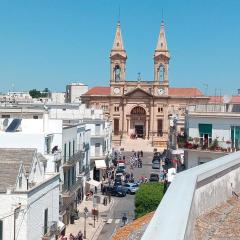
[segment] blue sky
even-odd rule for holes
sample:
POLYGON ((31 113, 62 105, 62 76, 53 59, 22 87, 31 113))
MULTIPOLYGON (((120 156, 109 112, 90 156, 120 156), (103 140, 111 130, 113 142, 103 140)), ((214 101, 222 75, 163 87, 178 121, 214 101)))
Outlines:
POLYGON ((144 80, 153 80, 153 54, 157 41, 163 7, 168 45, 171 54, 169 78, 171 86, 182 87, 199 87, 203 92, 207 91, 206 84, 208 84, 208 93, 214 95, 215 88, 218 94, 236 94, 240 84, 240 0, 201 0, 197 1, 177 0, 160 1, 156 0, 90 0, 86 1, 76 0, 0 0, 0 91, 38 89, 48 88, 53 91, 64 91, 66 83, 75 82, 82 82, 92 86, 109 84, 109 54, 113 42, 118 16, 118 8, 120 4, 121 14, 121 24, 124 43, 128 55, 127 70, 127 80, 135 80, 139 71, 144 80))

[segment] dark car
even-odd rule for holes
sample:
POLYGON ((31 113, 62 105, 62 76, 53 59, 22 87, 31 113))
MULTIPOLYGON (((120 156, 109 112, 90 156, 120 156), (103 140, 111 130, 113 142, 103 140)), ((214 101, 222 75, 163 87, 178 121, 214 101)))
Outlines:
POLYGON ((109 192, 112 194, 110 195, 122 197, 126 196, 127 192, 127 190, 123 187, 120 185, 116 185, 118 186, 108 187, 107 188, 107 192, 109 192))
POLYGON ((160 169, 160 162, 155 161, 155 162, 152 163, 152 169, 160 169))
POLYGON ((149 182, 159 182, 159 174, 155 173, 151 173, 150 175, 149 182))

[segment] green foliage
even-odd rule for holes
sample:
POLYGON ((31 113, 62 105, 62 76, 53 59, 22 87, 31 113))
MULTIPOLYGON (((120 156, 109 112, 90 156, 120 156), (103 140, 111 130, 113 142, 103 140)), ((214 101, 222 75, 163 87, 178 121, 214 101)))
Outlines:
POLYGON ((48 88, 46 88, 42 91, 44 92, 40 92, 39 90, 33 89, 29 91, 30 96, 33 98, 43 98, 48 97, 48 95, 50 92, 48 88))
POLYGON ((211 150, 214 150, 218 148, 219 146, 217 138, 216 140, 215 138, 211 146, 210 147, 211 150))
POLYGON ((136 218, 138 218, 150 212, 155 211, 159 204, 164 194, 164 184, 162 183, 152 182, 154 183, 144 183, 140 185, 139 189, 136 193, 135 198, 135 214, 136 218))
POLYGON ((30 96, 33 98, 40 98, 41 96, 41 92, 35 89, 33 89, 29 91, 30 96))

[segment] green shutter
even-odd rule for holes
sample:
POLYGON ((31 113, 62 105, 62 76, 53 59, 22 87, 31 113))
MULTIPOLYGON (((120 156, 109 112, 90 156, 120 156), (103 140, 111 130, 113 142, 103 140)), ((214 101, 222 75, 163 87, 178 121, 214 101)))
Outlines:
POLYGON ((0 221, 0 240, 4 239, 3 238, 3 223, 4 222, 0 221))
POLYGON ((199 124, 199 134, 201 135, 206 134, 210 134, 208 135, 212 136, 212 124, 199 124))

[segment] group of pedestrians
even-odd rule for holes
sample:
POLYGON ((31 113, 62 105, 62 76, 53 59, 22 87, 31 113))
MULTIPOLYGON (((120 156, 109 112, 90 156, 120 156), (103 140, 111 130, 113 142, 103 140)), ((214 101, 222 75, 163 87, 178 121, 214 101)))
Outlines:
POLYGON ((69 236, 69 237, 62 235, 60 236, 59 240, 83 240, 83 235, 81 231, 80 230, 76 236, 74 236, 71 232, 69 236))
POLYGON ((132 169, 133 171, 134 166, 136 169, 136 167, 141 168, 142 166, 142 161, 141 157, 143 157, 143 151, 139 151, 137 152, 133 151, 133 155, 131 157, 129 161, 131 171, 132 169))

